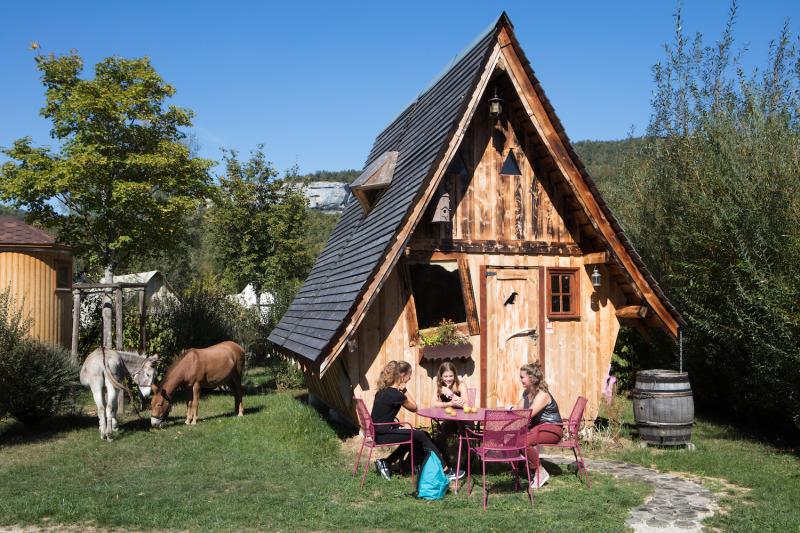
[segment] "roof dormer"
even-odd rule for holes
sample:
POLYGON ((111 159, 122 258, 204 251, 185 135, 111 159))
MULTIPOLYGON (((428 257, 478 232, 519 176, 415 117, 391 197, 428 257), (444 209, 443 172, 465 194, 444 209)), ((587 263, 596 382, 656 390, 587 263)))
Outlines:
POLYGON ((376 203, 379 197, 382 193, 390 184, 394 173, 399 153, 396 151, 387 151, 380 156, 368 166, 356 180, 350 185, 350 189, 361 205, 365 213, 369 213, 376 203))

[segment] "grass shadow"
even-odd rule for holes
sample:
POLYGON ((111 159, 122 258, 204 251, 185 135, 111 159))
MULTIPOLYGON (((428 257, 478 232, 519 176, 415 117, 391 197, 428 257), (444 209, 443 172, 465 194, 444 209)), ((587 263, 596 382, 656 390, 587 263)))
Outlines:
MULTIPOLYGON (((198 424, 200 424, 204 421, 208 421, 218 419, 231 418, 235 418, 239 415, 232 410, 231 411, 208 416, 198 417, 198 424)), ((186 417, 182 416, 171 416, 167 418, 165 425, 160 429, 164 429, 169 427, 185 425, 184 421, 186 417)), ((257 413, 263 410, 264 406, 252 406, 244 408, 244 415, 253 414, 257 413)), ((148 429, 150 426, 150 421, 149 418, 145 419, 148 429)), ((138 423, 139 421, 133 421, 138 423)))
POLYGON ((36 425, 26 425, 16 421, 10 421, 0 425, 0 446, 12 446, 43 442, 56 438, 67 432, 90 427, 97 427, 98 421, 96 417, 83 414, 72 414, 49 417, 36 425))
POLYGON ((340 440, 346 440, 359 434, 359 428, 338 414, 335 410, 330 408, 321 402, 311 401, 307 392, 303 392, 294 396, 296 400, 315 409, 320 416, 335 433, 340 440))

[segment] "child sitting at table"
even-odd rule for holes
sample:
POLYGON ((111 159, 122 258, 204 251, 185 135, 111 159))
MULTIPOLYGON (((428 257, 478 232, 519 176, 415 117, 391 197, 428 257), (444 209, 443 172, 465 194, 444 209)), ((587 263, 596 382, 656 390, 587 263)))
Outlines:
MULTIPOLYGON (((432 404, 435 408, 454 407, 463 408, 466 403, 461 391, 466 391, 466 384, 460 381, 458 375, 456 367, 452 362, 446 361, 441 364, 437 373, 435 393, 432 404)), ((464 424, 451 420, 440 423, 435 442, 441 451, 449 467, 449 448, 448 443, 449 437, 460 435, 464 429, 464 424)), ((461 456, 458 456, 458 479, 464 478, 465 473, 462 464, 461 456)), ((455 470, 451 475, 451 480, 456 479, 455 470)))

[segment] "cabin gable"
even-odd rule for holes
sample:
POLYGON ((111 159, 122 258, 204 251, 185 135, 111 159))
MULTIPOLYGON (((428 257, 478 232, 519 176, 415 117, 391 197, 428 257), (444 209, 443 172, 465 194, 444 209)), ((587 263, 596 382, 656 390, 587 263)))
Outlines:
POLYGON ((439 357, 422 345, 421 329, 432 328, 439 318, 451 318, 466 338, 469 348, 443 356, 459 360, 459 371, 479 393, 480 405, 492 407, 515 403, 521 393, 516 375, 521 364, 539 360, 563 412, 567 412, 578 394, 589 397, 588 416, 597 412, 602 379, 608 369, 621 319, 663 328, 674 337, 682 320, 645 267, 578 158, 514 36, 510 21, 505 15, 378 136, 354 192, 359 199, 350 204, 294 302, 269 338, 277 347, 303 364, 310 390, 341 411, 350 410, 350 392, 371 401, 379 371, 388 361, 405 360, 415 366, 413 394, 425 406, 433 396, 439 357), (502 99, 503 110, 489 109, 502 99))

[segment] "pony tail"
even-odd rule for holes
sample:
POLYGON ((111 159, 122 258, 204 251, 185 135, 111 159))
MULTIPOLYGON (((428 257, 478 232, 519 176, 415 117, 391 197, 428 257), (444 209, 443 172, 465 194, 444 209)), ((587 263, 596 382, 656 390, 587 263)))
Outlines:
POLYGON ((397 361, 390 361, 383 369, 379 377, 377 385, 378 391, 382 390, 389 387, 394 384, 399 373, 397 367, 397 361))

